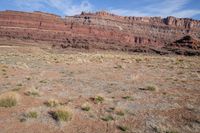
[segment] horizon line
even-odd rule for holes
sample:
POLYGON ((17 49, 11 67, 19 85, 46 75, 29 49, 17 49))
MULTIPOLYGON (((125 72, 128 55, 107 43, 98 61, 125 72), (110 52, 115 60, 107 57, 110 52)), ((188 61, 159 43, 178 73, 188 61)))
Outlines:
POLYGON ((89 13, 93 14, 102 12, 109 13, 107 14, 123 17, 129 17, 144 18, 158 18, 165 19, 171 17, 181 19, 188 19, 196 21, 200 21, 200 19, 196 19, 188 17, 180 17, 170 16, 170 15, 165 17, 159 16, 154 15, 156 16, 131 16, 121 15, 109 12, 109 11, 104 10, 88 11, 82 11, 81 13, 73 15, 63 15, 63 16, 56 13, 48 12, 39 10, 31 11, 16 10, 12 10, 8 9, 9 10, 5 9, 7 10, 0 10, 0 12, 10 12, 8 11, 12 12, 16 12, 29 13, 41 12, 41 13, 57 16, 62 18, 65 17, 71 17, 81 15, 82 13, 91 14, 89 13))

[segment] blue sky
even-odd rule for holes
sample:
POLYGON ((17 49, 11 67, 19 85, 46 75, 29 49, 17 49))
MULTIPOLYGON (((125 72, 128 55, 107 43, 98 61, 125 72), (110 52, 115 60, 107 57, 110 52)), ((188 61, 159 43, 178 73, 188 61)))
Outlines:
POLYGON ((8 10, 31 11, 41 11, 48 12, 63 16, 69 16, 73 15, 78 14, 82 11, 88 11, 93 12, 103 10, 120 15, 127 16, 159 16, 164 17, 168 16, 185 17, 192 18, 200 20, 200 0, 0 0, 0 10, 8 10))

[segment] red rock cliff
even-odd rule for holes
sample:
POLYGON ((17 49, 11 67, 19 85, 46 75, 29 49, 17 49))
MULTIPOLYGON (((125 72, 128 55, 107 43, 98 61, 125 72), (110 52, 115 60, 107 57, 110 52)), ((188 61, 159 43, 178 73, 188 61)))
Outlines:
MULTIPOLYGON (((189 52, 187 51, 195 50, 195 55, 199 53, 200 49, 195 47, 197 49, 191 49, 194 47, 187 47, 187 49, 181 47, 182 45, 177 44, 177 40, 179 40, 185 36, 190 36, 195 39, 197 44, 199 43, 200 33, 200 21, 184 18, 166 17, 168 18, 152 17, 125 17, 119 16, 105 12, 87 13, 83 12, 79 15, 62 18, 59 16, 51 14, 39 12, 28 13, 26 12, 6 11, 2 11, 0 14, 0 37, 4 37, 35 40, 46 41, 50 42, 55 45, 64 48, 70 47, 79 48, 92 49, 90 48, 101 49, 111 49, 115 50, 136 51, 138 52, 143 51, 151 51, 159 53, 163 53, 174 52, 173 48, 175 43, 184 52, 178 52, 184 54, 189 52)), ((193 43, 189 44, 187 45, 193 45, 193 43)))

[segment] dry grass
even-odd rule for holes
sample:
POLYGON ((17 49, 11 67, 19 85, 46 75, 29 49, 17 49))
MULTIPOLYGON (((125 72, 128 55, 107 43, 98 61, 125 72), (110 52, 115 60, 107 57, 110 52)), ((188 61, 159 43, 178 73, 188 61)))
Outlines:
POLYGON ((113 116, 112 115, 109 115, 102 117, 101 120, 106 121, 111 121, 115 120, 113 116))
POLYGON ((102 96, 97 96, 90 99, 96 104, 98 104, 103 103, 104 99, 102 96))
POLYGON ((122 131, 125 132, 129 129, 125 126, 119 125, 118 124, 117 128, 122 131))
POLYGON ((22 83, 20 83, 16 85, 18 87, 22 87, 23 86, 22 83))
POLYGON ((11 92, 7 92, 9 93, 5 93, 1 95, 0 96, 0 107, 7 107, 5 108, 16 106, 18 102, 19 98, 19 95, 17 93, 11 92))
POLYGON ((66 121, 64 122, 69 121, 72 119, 72 111, 64 107, 61 107, 52 111, 50 111, 50 115, 53 116, 51 117, 57 121, 66 121))
POLYGON ((14 89, 11 90, 14 91, 19 91, 23 88, 18 87, 14 89))
POLYGON ((48 82, 45 80, 42 80, 39 82, 44 84, 48 82))
MULTIPOLYGON (((14 130, 17 126, 19 132, 38 129, 38 130, 48 129, 43 132, 47 131, 57 132, 59 129, 57 121, 70 121, 70 123, 64 123, 61 130, 66 132, 76 132, 78 127, 81 132, 97 132, 106 127, 107 132, 156 132, 149 126, 148 122, 157 124, 161 121, 164 124, 170 124, 172 120, 174 125, 168 126, 162 130, 165 133, 177 133, 173 131, 185 132, 189 131, 194 132, 198 130, 198 125, 199 121, 195 121, 194 117, 198 116, 195 111, 185 110, 185 103, 193 105, 194 109, 198 111, 198 84, 199 78, 194 74, 199 73, 199 56, 197 59, 189 58, 184 59, 183 63, 179 63, 179 65, 174 65, 177 57, 171 57, 148 55, 150 56, 115 53, 97 53, 70 54, 42 53, 40 50, 37 55, 33 54, 26 61, 26 55, 22 53, 23 56, 13 56, 9 56, 9 63, 7 58, 0 57, 1 60, 5 61, 9 66, 6 72, 10 79, 2 78, 1 85, 3 92, 8 88, 12 88, 19 93, 27 92, 28 96, 43 96, 38 98, 21 95, 20 105, 9 110, 1 108, 2 118, 6 120, 2 123, 2 132, 14 130), (36 110, 27 110, 25 120, 31 120, 26 123, 30 128, 26 129, 18 124, 13 122, 9 123, 12 119, 20 118, 19 113, 37 106, 36 110), (17 63, 20 57, 24 57, 23 60, 32 69, 22 68, 17 63), (178 120, 176 116, 179 112, 181 116, 187 113, 188 120, 184 119, 178 120), (27 85, 37 86, 39 89, 24 90, 27 85), (69 106, 74 111, 64 108, 59 109, 62 106, 69 106), (150 116, 158 116, 153 112, 164 112, 159 114, 160 118, 150 116), (179 80, 176 82, 168 77, 174 77, 179 80), (184 77, 189 84, 181 82, 184 77), (184 123, 189 123, 191 127, 183 126, 184 123), (22 87, 16 86, 16 83, 22 83, 22 87), (100 130, 96 131, 95 127, 98 127, 100 130), (144 89, 139 90, 139 87, 144 87, 144 89), (54 64, 57 60, 60 64, 54 64), (181 67, 187 63, 187 67, 181 67), (175 69, 169 69, 171 65, 175 69), (23 88, 19 92, 18 88, 23 88), (170 63, 173 58, 174 62, 170 63), (158 86, 159 91, 156 91, 158 86), (90 99, 87 97, 93 97, 90 99), (35 126, 35 124, 40 126, 35 126)), ((0 71, 2 75, 4 73, 0 71)), ((5 53, 0 53, 2 55, 5 53)))
POLYGON ((55 107, 59 105, 59 101, 55 99, 51 99, 47 101, 44 103, 47 107, 55 107))
POLYGON ((149 85, 149 86, 144 87, 146 88, 139 88, 140 90, 149 91, 157 91, 159 89, 157 87, 153 85, 149 85))
POLYGON ((82 110, 85 111, 90 111, 91 107, 92 106, 88 103, 84 103, 81 107, 82 110))
POLYGON ((31 111, 27 113, 24 115, 28 118, 37 118, 38 116, 37 112, 33 111, 31 111))
POLYGON ((132 98, 131 96, 123 96, 122 99, 129 100, 133 99, 132 98))
POLYGON ((125 69, 125 65, 117 64, 117 65, 113 67, 116 69, 125 69))
POLYGON ((116 115, 120 116, 124 116, 125 114, 126 113, 122 110, 117 110, 116 113, 116 115))
POLYGON ((34 88, 32 88, 24 93, 26 94, 24 95, 31 96, 40 96, 40 95, 39 91, 34 88))
POLYGON ((166 127, 160 125, 158 126, 152 127, 154 132, 159 133, 178 133, 178 132, 174 130, 170 130, 166 129, 166 127))
POLYGON ((30 119, 34 119, 38 118, 38 112, 34 109, 30 109, 32 110, 27 111, 24 113, 22 115, 20 119, 20 122, 24 122, 30 119))

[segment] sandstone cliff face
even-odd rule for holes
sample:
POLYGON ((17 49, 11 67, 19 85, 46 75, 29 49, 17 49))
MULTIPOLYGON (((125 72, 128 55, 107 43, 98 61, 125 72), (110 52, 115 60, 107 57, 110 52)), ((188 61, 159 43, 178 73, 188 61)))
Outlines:
MULTIPOLYGON (((168 17, 163 19, 159 17, 125 17, 119 16, 105 12, 89 13, 82 12, 80 15, 73 16, 69 16, 64 18, 51 14, 39 12, 28 13, 26 12, 4 11, 0 13, 0 37, 3 37, 34 40, 47 41, 54 46, 64 48, 69 48, 67 47, 90 49, 94 48, 97 49, 107 49, 128 51, 143 52, 150 52, 165 53, 174 52, 173 47, 175 42, 178 44, 176 41, 186 36, 190 36, 195 38, 197 43, 199 43, 200 33, 200 21, 189 19, 185 19, 172 17, 168 17), (170 46, 170 49, 167 47, 170 46)), ((200 51, 199 47, 195 49, 191 46, 189 51, 194 50, 198 55, 200 51)), ((188 43, 188 45, 194 45, 193 43, 188 43)), ((179 46, 180 50, 183 47, 179 46)), ((186 48, 183 49, 187 50, 186 48)))

